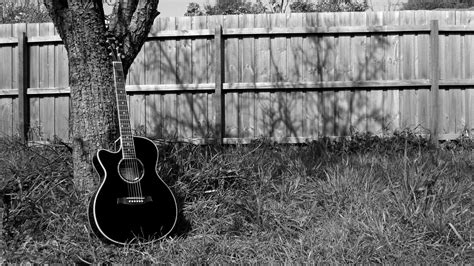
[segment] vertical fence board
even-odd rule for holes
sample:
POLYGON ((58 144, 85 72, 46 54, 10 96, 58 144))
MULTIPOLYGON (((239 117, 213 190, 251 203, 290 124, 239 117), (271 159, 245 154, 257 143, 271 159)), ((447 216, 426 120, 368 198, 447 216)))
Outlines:
POLYGON ((54 97, 48 96, 43 97, 39 97, 39 123, 41 131, 40 132, 40 140, 50 140, 53 138, 54 134, 54 97))
POLYGON ((167 93, 163 95, 163 104, 162 108, 164 123, 163 130, 163 137, 166 138, 176 138, 177 136, 177 119, 176 115, 177 111, 176 112, 177 106, 177 95, 172 93, 167 93))
MULTIPOLYGON (((204 38, 199 37, 192 40, 191 46, 192 52, 191 50, 192 80, 192 84, 207 83, 211 83, 214 81, 208 79, 208 67, 207 69, 208 61, 208 51, 207 42, 209 41, 204 38)), ((192 18, 192 29, 195 30, 207 29, 207 16, 196 16, 192 18)))
POLYGON ((70 107, 69 102, 69 97, 65 96, 59 96, 54 98, 54 119, 53 117, 54 123, 54 131, 56 137, 66 142, 69 138, 69 111, 70 107))
MULTIPOLYGON (((447 108, 446 108, 448 116, 445 122, 447 126, 447 130, 448 134, 455 134, 462 131, 462 126, 459 126, 460 122, 459 120, 462 116, 460 111, 465 107, 461 100, 461 90, 458 88, 448 88, 446 102, 447 108), (460 127, 458 130, 458 126, 460 127)), ((453 34, 451 35, 446 35, 446 54, 447 58, 446 59, 446 71, 445 69, 447 79, 459 79, 460 77, 459 73, 460 71, 459 67, 461 62, 462 62, 460 54, 460 34, 453 34)), ((456 25, 456 11, 446 11, 447 15, 447 19, 446 23, 450 25, 456 25)))
MULTIPOLYGON (((270 133, 271 105, 269 92, 260 92, 255 95, 256 121, 256 137, 269 137, 270 133)), ((262 36, 256 38, 255 43, 256 76, 255 78, 256 82, 266 82, 270 81, 270 38, 262 36)), ((267 14, 263 14, 255 17, 255 26, 258 28, 270 28, 269 15, 267 14)))
POLYGON ((208 121, 208 136, 216 139, 218 143, 222 143, 223 137, 222 133, 224 133, 225 123, 224 117, 222 117, 223 103, 224 96, 222 90, 222 85, 225 77, 223 76, 225 72, 221 65, 216 65, 217 63, 221 63, 223 59, 220 59, 225 55, 221 54, 224 44, 223 45, 222 33, 217 34, 216 30, 221 28, 223 24, 223 16, 211 16, 207 18, 207 28, 214 32, 213 38, 206 39, 207 53, 208 81, 211 83, 216 83, 214 93, 207 93, 208 107, 207 111, 209 120, 208 121), (218 44, 217 40, 217 35, 221 41, 218 44), (219 45, 219 49, 215 48, 219 45))
MULTIPOLYGON (((149 40, 144 43, 144 65, 145 77, 144 84, 162 84, 160 72, 162 71, 161 66, 162 56, 166 56, 162 54, 164 47, 164 41, 155 39, 149 40)), ((156 19, 153 27, 151 28, 150 33, 152 35, 158 35, 161 28, 162 19, 156 19)))
MULTIPOLYGON (((385 79, 390 80, 400 80, 400 36, 398 35, 392 34, 387 36, 385 54, 385 79)), ((384 112, 383 110, 384 116, 383 128, 385 129, 385 133, 389 133, 394 131, 400 127, 399 120, 400 116, 399 115, 399 90, 391 88, 384 92, 384 112)), ((386 12, 384 15, 384 25, 399 25, 399 12, 386 12)))
MULTIPOLYGON (((463 44, 463 53, 464 65, 463 70, 462 77, 466 79, 474 79, 474 34, 470 33, 463 36, 464 41, 463 44)), ((469 136, 474 136, 474 87, 465 88, 465 117, 466 122, 465 129, 469 136)), ((470 26, 474 25, 474 11, 464 11, 460 13, 461 19, 461 24, 470 26)))
MULTIPOLYGON (((338 44, 336 53, 335 74, 335 80, 350 81, 352 76, 351 69, 351 57, 350 53, 351 47, 351 36, 347 35, 342 35, 338 37, 338 44)), ((336 112, 335 135, 340 136, 347 136, 350 132, 350 114, 349 109, 351 96, 351 92, 347 90, 335 91, 335 104, 336 112)), ((338 26, 351 26, 351 20, 350 13, 345 12, 336 17, 338 26)))
MULTIPOLYGON (((239 48, 238 50, 239 40, 235 37, 225 39, 225 83, 239 83, 239 75, 242 75, 239 71, 239 48)), ((225 136, 233 138, 238 137, 239 128, 238 99, 238 93, 226 91, 225 94, 225 136)), ((231 28, 239 28, 239 17, 235 15, 230 16, 225 16, 223 27, 224 29, 231 28)))
MULTIPOLYGON (((13 71, 14 67, 13 66, 13 47, 10 45, 2 45, 0 48, 0 58, 2 59, 0 62, 0 89, 8 89, 12 88, 13 84, 13 71)), ((8 37, 13 36, 12 29, 12 24, 0 24, 0 36, 8 37)))
POLYGON ((131 127, 134 134, 139 135, 144 135, 145 131, 146 117, 145 118, 146 108, 146 98, 145 100, 146 95, 140 94, 130 94, 129 97, 129 111, 131 127))
POLYGON ((20 129, 19 122, 19 99, 18 97, 12 99, 12 130, 11 135, 14 136, 18 136, 23 137, 19 135, 19 127, 20 129))
MULTIPOLYGON (((425 34, 415 34, 415 42, 416 56, 415 60, 416 64, 416 68, 415 79, 429 79, 429 56, 430 58, 429 49, 430 44, 429 41, 429 35, 425 34)), ((430 127, 430 90, 425 88, 420 88, 418 91, 418 98, 417 107, 416 114, 417 112, 418 121, 417 121, 420 133, 429 133, 430 127)), ((415 16, 415 20, 416 25, 429 25, 431 21, 427 20, 426 11, 418 11, 415 16)))
MULTIPOLYGON (((155 84, 161 84, 161 72, 163 71, 161 67, 164 45, 164 41, 156 40, 150 40, 144 43, 143 49, 144 53, 144 85, 155 84)), ((163 119, 161 107, 163 95, 161 94, 154 93, 146 95, 145 104, 145 127, 146 135, 150 137, 159 138, 163 137, 162 129, 163 125, 163 119)), ((161 28, 161 19, 157 19, 153 27, 151 28, 150 33, 156 36, 161 28)))
MULTIPOLYGON (((387 39, 382 35, 371 35, 368 39, 366 54, 367 66, 367 79, 372 80, 383 80, 385 71, 384 56, 384 46, 387 39)), ((383 91, 378 89, 375 89, 367 91, 367 131, 377 134, 381 134, 383 126, 383 91)), ((378 26, 383 25, 383 12, 372 12, 368 13, 367 22, 369 26, 378 26)))
MULTIPOLYGON (((177 45, 177 66, 176 70, 177 78, 177 84, 187 84, 192 83, 192 40, 189 38, 183 38, 178 40, 177 45)), ((191 17, 180 17, 176 19, 176 27, 182 30, 191 30, 192 26, 192 22, 191 17)))
MULTIPOLYGON (((321 50, 323 61, 322 68, 322 81, 335 81, 335 70, 336 66, 335 63, 337 52, 337 39, 330 35, 322 37, 321 50)), ((322 96, 322 103, 323 109, 322 116, 323 134, 327 136, 334 136, 335 134, 336 122, 335 91, 331 91, 323 91, 322 96)), ((319 21, 318 24, 324 27, 337 26, 335 23, 335 17, 334 13, 321 13, 318 17, 319 21)))
MULTIPOLYGON (((287 49, 286 51, 287 43, 287 38, 285 37, 276 36, 270 38, 270 57, 271 63, 270 74, 272 82, 281 82, 287 80, 287 49)), ((274 28, 282 28, 286 27, 286 14, 275 14, 270 17, 270 27, 274 28)))
MULTIPOLYGON (((67 141, 69 138, 69 133, 70 101, 69 96, 59 96, 54 98, 54 131, 56 136, 60 139, 67 141)), ((65 48, 64 44, 55 44, 53 52, 54 54, 54 80, 53 82, 55 87, 63 88, 69 86, 68 71, 68 63, 67 52, 65 48)), ((58 34, 56 29, 53 25, 53 31, 55 35, 58 34)))
MULTIPOLYGON (((465 98, 465 89, 459 88, 453 88, 453 104, 455 107, 454 118, 455 122, 454 133, 457 134, 462 134, 466 127, 465 98)), ((464 37, 460 34, 453 35, 454 39, 452 44, 453 46, 453 58, 452 79, 459 79, 463 78, 463 74, 464 62, 465 58, 463 56, 464 45, 463 41, 464 37)), ((455 11, 455 25, 461 25, 465 23, 459 11, 455 11)))
MULTIPOLYGON (((366 36, 359 36, 357 35, 352 37, 351 44, 351 58, 352 80, 357 81, 366 80, 366 55, 360 51, 365 51, 367 44, 366 36)), ((353 90, 353 94, 350 105, 351 121, 351 128, 358 132, 365 132, 367 124, 366 113, 367 91, 362 89, 360 90, 353 90)), ((351 22, 353 26, 366 26, 366 13, 352 12, 351 15, 351 22)))
MULTIPOLYGON (((270 123, 271 127, 271 137, 281 138, 286 137, 287 125, 288 124, 289 108, 287 101, 287 93, 282 91, 278 92, 271 92, 270 95, 271 108, 270 106, 271 114, 270 112, 271 119, 270 123)), ((287 38, 278 36, 270 38, 270 80, 273 82, 281 82, 286 81, 288 77, 287 72, 288 71, 287 64, 287 38)), ((270 17, 270 26, 273 27, 282 28, 286 27, 286 14, 276 14, 270 17)))
POLYGON ((178 138, 191 138, 193 134, 193 116, 195 112, 193 102, 193 94, 189 93, 178 93, 177 96, 177 110, 176 117, 178 125, 178 138))
MULTIPOLYGON (((239 118, 238 116, 239 131, 238 136, 241 138, 255 137, 255 94, 251 92, 244 92, 242 93, 238 93, 238 110, 239 118)), ((255 83, 255 39, 252 37, 239 39, 239 70, 240 74, 239 81, 247 83, 255 83)), ((255 24, 255 15, 252 14, 248 15, 239 15, 239 28, 253 28, 255 24)))
POLYGON ((145 123, 146 135, 150 137, 159 138, 163 138, 162 127, 163 127, 162 104, 162 98, 163 98, 162 94, 151 94, 146 96, 146 113, 145 115, 146 119, 145 123))
POLYGON ((0 99, 0 137, 7 136, 11 135, 12 133, 13 120, 12 119, 13 109, 12 98, 10 97, 3 97, 1 98, 0 99))
MULTIPOLYGON (((163 50, 161 54, 160 80, 162 84, 176 84, 177 80, 176 78, 177 60, 177 41, 172 39, 167 39, 162 42, 163 50)), ((162 106, 164 122, 163 135, 164 137, 175 138, 177 137, 177 119, 177 108, 176 104, 177 100, 177 95, 172 93, 167 93, 163 95, 163 108, 162 106)), ((170 17, 172 18, 160 18, 160 30, 176 30, 176 18, 170 17)))
MULTIPOLYGON (((441 130, 440 134, 451 134, 455 133, 455 121, 456 103, 453 103, 454 93, 453 88, 445 88, 440 91, 440 105, 439 122, 441 130)), ((454 57, 456 48, 454 46, 455 36, 450 36, 447 34, 440 34, 440 79, 448 79, 452 78, 452 67, 459 59, 452 58, 454 57)), ((439 21, 440 25, 455 25, 455 11, 444 11, 440 13, 439 21)))
MULTIPOLYGON (((215 36, 206 39, 207 53, 207 64, 208 72, 207 70, 208 78, 208 82, 211 83, 215 82, 215 75, 217 66, 215 66, 216 51, 215 48, 215 36)), ((207 28, 213 31, 220 25, 224 24, 223 20, 224 16, 220 15, 218 16, 211 16, 207 17, 207 28)))
MULTIPOLYGON (((2 58, 2 61, 0 61, 0 89, 8 89, 12 88, 13 84, 13 68, 14 70, 12 52, 13 48, 9 45, 0 46, 0 58, 2 58)), ((9 96, 0 98, 0 134, 1 136, 13 134, 13 98, 9 96)), ((0 24, 0 36, 9 37, 13 35, 12 28, 11 24, 0 24)))
MULTIPOLYGON (((38 97, 29 97, 29 108, 30 112, 29 131, 29 140, 39 140, 41 134, 40 115, 40 102, 38 97)), ((29 62, 29 88, 39 88, 39 70, 40 66, 39 55, 39 49, 38 45, 30 45, 28 54, 29 62)), ((39 24, 27 24, 27 37, 39 36, 39 24)))
MULTIPOLYGON (((305 36, 303 42, 303 81, 314 82, 321 81, 322 79, 321 67, 323 63, 321 59, 321 44, 322 38, 315 36, 305 36)), ((304 109, 306 124, 304 136, 315 138, 321 136, 322 132, 322 121, 321 117, 322 107, 322 93, 318 91, 305 91, 304 109)), ((305 21, 305 25, 309 27, 318 27, 318 13, 308 13, 304 15, 305 21)))
POLYGON ((193 95, 193 112, 194 110, 193 117, 193 133, 192 138, 205 138, 208 136, 210 128, 209 127, 209 122, 208 109, 209 111, 208 102, 208 93, 197 93, 193 95))
MULTIPOLYGON (((208 76, 207 60, 208 60, 207 40, 202 38, 197 38, 192 41, 192 52, 191 50, 192 58, 192 84, 209 83, 208 76)), ((193 131, 192 138, 203 138, 207 137, 209 130, 208 126, 209 122, 208 109, 208 97, 207 93, 195 93, 192 98, 193 106, 193 131)), ((197 16, 192 18, 192 29, 207 29, 207 16, 197 16)))
MULTIPOLYGON (((177 95, 177 110, 176 117, 178 125, 178 138, 191 138, 193 134, 193 117, 194 113, 193 102, 193 95, 189 93, 181 93, 177 95)), ((177 43, 177 84, 187 84, 192 83, 192 40, 189 38, 182 38, 177 43)), ((179 17, 176 22, 177 27, 183 30, 191 30, 192 26, 192 22, 191 17, 179 17)))
POLYGON ((132 64, 129 69, 128 72, 126 80, 126 85, 136 85, 145 84, 146 76, 147 72, 146 70, 145 59, 145 55, 148 54, 147 50, 147 45, 143 45, 141 49, 133 61, 132 64))
POLYGON ((69 86, 69 78, 68 71, 69 67, 66 48, 65 48, 64 44, 56 44, 55 47, 55 66, 54 70, 55 74, 54 73, 55 79, 55 86, 62 88, 69 86))
MULTIPOLYGON (((48 81, 49 83, 49 77, 48 79, 49 73, 50 63, 48 59, 48 50, 49 46, 48 44, 40 43, 37 48, 39 52, 37 60, 38 61, 37 68, 38 66, 37 72, 38 70, 38 84, 37 88, 48 88, 49 86, 48 81)), ((38 24, 39 32, 39 36, 46 36, 50 35, 49 32, 49 23, 40 23, 38 24)))
MULTIPOLYGON (((54 87, 54 46, 46 44, 41 44, 39 47, 39 88, 50 88, 54 87)), ((45 96, 43 97, 39 97, 39 122, 41 130, 40 136, 46 140, 52 139, 55 134, 54 116, 55 116, 54 96, 45 96)), ((54 25, 51 23, 43 23, 39 25, 39 36, 51 36, 54 32, 54 25)))
MULTIPOLYGON (((289 92, 287 95, 287 100, 289 112, 288 120, 286 124, 287 131, 286 134, 287 137, 304 137, 304 106, 303 101, 304 97, 304 93, 300 91, 295 92, 289 92)), ((302 80, 303 64, 303 38, 298 36, 293 36, 287 40, 287 73, 289 82, 299 82, 302 80)), ((295 13, 290 16, 287 21, 287 27, 303 27, 303 13, 295 13)))
MULTIPOLYGON (((407 80, 414 79, 416 71, 415 65, 416 50, 414 49, 415 37, 412 33, 408 33, 401 36, 401 73, 402 79, 407 80)), ((417 116, 416 112, 417 108, 417 90, 407 89, 401 91, 400 95, 401 117, 401 127, 404 129, 413 129, 417 127, 417 116)), ((408 11, 400 13, 400 25, 413 25, 415 22, 415 11, 408 11)))
MULTIPOLYGON (((14 46, 12 49, 12 64, 13 62, 12 69, 12 87, 15 88, 19 88, 19 61, 18 63, 19 57, 19 46, 14 46)), ((24 23, 20 23, 16 24, 12 24, 12 36, 16 38, 19 38, 19 36, 23 36, 24 33, 26 33, 26 24, 24 23)))
MULTIPOLYGON (((166 39, 161 41, 162 43, 161 47, 163 48, 161 55, 160 74, 160 78, 161 84, 176 84, 177 80, 176 79, 177 53, 176 44, 177 46, 177 41, 173 39, 166 39)), ((176 18, 171 17, 169 18, 160 18, 160 22, 159 25, 161 30, 176 30, 176 18)))

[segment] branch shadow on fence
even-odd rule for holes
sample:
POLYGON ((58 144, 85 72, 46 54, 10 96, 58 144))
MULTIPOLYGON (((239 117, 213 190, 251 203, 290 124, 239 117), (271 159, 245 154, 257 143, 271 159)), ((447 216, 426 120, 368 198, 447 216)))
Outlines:
MULTIPOLYGON (((334 36, 276 36, 268 37, 256 36, 244 42, 242 38, 226 37, 225 81, 229 86, 225 93, 225 138, 315 138, 323 136, 346 136, 358 132, 383 133, 399 125, 393 125, 397 111, 388 113, 384 105, 393 100, 391 95, 385 96, 381 90, 371 90, 363 88, 327 88, 323 85, 328 81, 356 81, 381 80, 385 78, 386 64, 384 52, 390 44, 385 35, 343 34, 334 36), (305 82, 321 82, 321 87, 310 88, 299 86, 305 82), (232 85, 238 83, 248 84, 250 88, 233 89, 232 85), (268 89, 257 88, 263 83, 272 83, 268 89)), ((162 39, 151 41, 145 49, 147 55, 141 68, 160 77, 144 81, 151 84, 178 84, 178 91, 162 91, 146 92, 145 97, 146 109, 141 120, 144 124, 136 124, 135 128, 142 128, 141 133, 156 138, 212 138, 214 134, 215 115, 212 86, 207 90, 193 90, 201 84, 212 84, 215 67, 213 38, 201 38, 162 39), (153 51, 153 58, 148 53, 153 51)), ((131 80, 132 84, 140 84, 141 80, 131 80)), ((137 108, 132 104, 131 109, 137 108)))

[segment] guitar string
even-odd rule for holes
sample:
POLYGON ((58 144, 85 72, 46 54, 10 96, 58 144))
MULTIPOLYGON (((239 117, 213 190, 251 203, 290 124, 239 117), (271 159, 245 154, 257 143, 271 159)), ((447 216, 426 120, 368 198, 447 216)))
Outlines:
MULTIPOLYGON (((135 174, 134 169, 133 160, 133 156, 135 153, 134 149, 132 154, 129 154, 130 150, 128 136, 130 136, 132 132, 129 132, 129 129, 128 124, 123 127, 124 131, 126 131, 124 145, 123 144, 125 163, 125 168, 127 169, 126 178, 125 177, 127 184, 128 189, 128 193, 130 197, 137 197, 137 194, 136 189, 133 184, 135 174), (130 155, 132 155, 132 158, 130 158, 130 155)), ((129 121, 128 118, 125 113, 124 113, 122 118, 128 121, 129 121)), ((126 102, 126 97, 125 99, 122 94, 122 101, 126 102)), ((124 139, 124 135, 122 132, 122 139, 124 139)), ((133 144, 131 147, 133 148, 133 144)))
POLYGON ((130 170, 129 183, 132 188, 132 197, 136 198, 138 195, 136 187, 134 182, 135 182, 136 175, 135 164, 136 163, 135 159, 136 155, 135 156, 135 151, 134 148, 131 152, 130 156, 128 157, 131 157, 127 160, 129 169, 130 170))
POLYGON ((136 189, 137 197, 138 197, 142 196, 140 195, 140 191, 139 189, 140 187, 138 183, 140 182, 139 180, 140 176, 138 175, 140 175, 138 167, 138 164, 136 160, 134 160, 134 174, 137 179, 136 183, 135 181, 134 184, 136 189))
MULTIPOLYGON (((122 131, 126 130, 123 126, 121 122, 122 119, 119 119, 119 125, 121 136, 122 159, 122 161, 124 164, 123 166, 125 170, 122 174, 126 176, 122 176, 125 180, 127 184, 127 191, 129 196, 133 193, 133 189, 127 179, 129 174, 127 171, 128 167, 128 162, 126 158, 126 149, 125 145, 126 141, 124 139, 124 132, 122 131)), ((122 97, 119 93, 117 78, 121 76, 119 74, 120 70, 117 70, 114 66, 114 73, 116 84, 116 97, 117 103, 119 106, 117 106, 119 118, 123 115, 119 112, 121 112, 120 107, 120 101, 123 101, 122 97)), ((119 174, 121 174, 120 169, 119 170, 119 174)))
MULTIPOLYGON (((135 156, 134 165, 134 171, 137 178, 137 182, 135 182, 135 184, 137 191, 138 197, 142 197, 142 193, 141 186, 140 181, 141 183, 141 178, 140 165, 138 164, 138 160, 136 157, 136 151, 134 146, 134 158, 135 156)), ((143 169, 142 169, 143 171, 145 170, 143 169)))
POLYGON ((130 163, 127 155, 125 154, 127 153, 125 149, 125 144, 123 147, 124 151, 125 169, 127 169, 126 177, 125 178, 127 183, 128 191, 128 195, 133 197, 133 188, 130 183, 129 181, 131 173, 130 172, 130 163))
MULTIPOLYGON (((139 197, 143 197, 141 186, 141 174, 143 173, 140 173, 140 169, 138 169, 137 172, 139 180, 138 179, 137 185, 138 189, 139 197)), ((137 164, 137 168, 140 168, 140 165, 137 164)), ((143 168, 142 170, 144 175, 144 167, 142 167, 143 168)))
POLYGON ((130 153, 131 151, 130 157, 132 157, 128 160, 131 177, 129 180, 130 185, 133 189, 133 193, 132 197, 137 198, 141 197, 140 188, 137 183, 139 182, 140 174, 138 167, 136 155, 136 151, 134 145, 133 146, 132 144, 130 153))
POLYGON ((136 158, 136 154, 134 150, 133 151, 132 158, 130 164, 131 169, 132 177, 130 181, 133 188, 134 195, 133 195, 136 199, 138 196, 138 194, 137 189, 135 184, 135 180, 137 175, 135 167, 136 161, 135 156, 136 158))
MULTIPOLYGON (((133 197, 142 197, 142 191, 140 182, 141 182, 140 170, 137 161, 136 155, 136 151, 134 145, 132 145, 132 160, 128 159, 125 159, 125 164, 126 169, 131 170, 127 175, 131 174, 131 179, 129 175, 127 182, 128 191, 129 192, 127 193, 133 197), (135 177, 137 180, 136 182, 134 179, 135 177)), ((123 151, 124 155, 128 152, 125 149, 124 145, 122 145, 123 151)), ((117 100, 122 100, 126 101, 126 99, 119 99, 120 97, 117 93, 117 100)), ((122 136, 122 144, 124 143, 123 138, 123 133, 122 136)), ((132 143, 133 143, 133 138, 131 139, 132 143)), ((130 133, 132 132, 128 132, 126 133, 130 133)), ((128 105, 127 108, 128 110, 128 105)))

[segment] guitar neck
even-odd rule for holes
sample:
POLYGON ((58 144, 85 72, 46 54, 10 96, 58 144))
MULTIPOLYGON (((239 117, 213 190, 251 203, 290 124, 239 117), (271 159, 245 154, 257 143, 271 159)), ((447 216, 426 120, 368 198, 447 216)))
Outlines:
POLYGON ((127 97, 125 87, 125 81, 123 67, 121 61, 113 61, 114 79, 115 83, 117 107, 122 148, 123 158, 135 158, 136 155, 131 127, 129 112, 127 97))

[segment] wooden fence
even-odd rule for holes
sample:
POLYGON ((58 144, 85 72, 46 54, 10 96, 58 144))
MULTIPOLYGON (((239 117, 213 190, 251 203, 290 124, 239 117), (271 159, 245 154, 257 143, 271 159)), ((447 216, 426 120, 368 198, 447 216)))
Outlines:
MULTIPOLYGON (((398 12, 281 14, 166 18, 157 19, 147 41, 131 68, 127 81, 132 124, 137 133, 159 138, 174 138, 201 141, 218 138, 227 142, 246 141, 261 137, 273 138, 288 142, 299 142, 324 136, 346 136, 356 132, 371 132, 377 134, 388 134, 396 130, 410 129, 422 134, 433 134, 442 139, 453 139, 464 133, 474 134, 474 11, 403 11, 398 12)), ((67 54, 52 24, 0 25, 0 132, 7 135, 28 133, 30 140, 47 140, 55 136, 68 140, 69 100, 67 54)))

